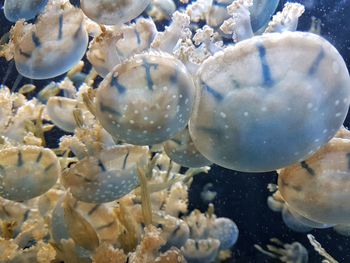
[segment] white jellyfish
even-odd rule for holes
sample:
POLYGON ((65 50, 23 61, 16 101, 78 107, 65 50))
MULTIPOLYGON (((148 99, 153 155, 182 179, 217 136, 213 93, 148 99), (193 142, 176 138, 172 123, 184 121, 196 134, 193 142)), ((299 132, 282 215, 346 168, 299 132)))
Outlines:
POLYGON ((10 200, 19 201, 27 200, 43 194, 53 187, 57 180, 60 174, 60 165, 57 157, 51 150, 46 148, 33 146, 22 146, 20 147, 16 147, 6 148, 0 151, 0 196, 10 200))
POLYGON ((12 41, 15 47, 14 56, 16 67, 20 74, 26 77, 34 79, 45 79, 55 77, 66 72, 81 60, 87 48, 88 40, 88 35, 84 25, 84 16, 80 9, 74 7, 64 0, 50 2, 47 6, 44 13, 39 16, 35 24, 25 24, 21 21, 17 22, 15 26, 12 30, 12 41))
POLYGON ((15 22, 21 19, 29 20, 33 18, 39 14, 44 8, 47 4, 49 0, 5 0, 4 5, 4 12, 5 16, 9 21, 14 22, 15 22))
POLYGON ((146 162, 148 150, 148 147, 124 145, 120 145, 113 148, 101 151, 97 156, 88 156, 81 160, 64 171, 61 178, 63 185, 71 190, 70 191, 77 200, 92 203, 103 203, 113 201, 119 199, 133 190, 139 185, 138 172, 138 165, 146 162))
POLYGON ((140 15, 146 8, 150 4, 151 0, 80 0, 81 8, 87 17, 101 24, 110 25, 122 24, 123 23, 128 22, 133 19, 140 15))
MULTIPOLYGON (((189 126, 191 136, 197 149, 209 160, 224 167, 241 171, 254 172, 271 171, 291 164, 308 157, 333 137, 344 121, 350 104, 350 77, 344 61, 336 49, 322 37, 310 33, 296 32, 271 33, 253 37, 251 28, 247 29, 246 19, 242 19, 242 26, 235 31, 235 40, 241 40, 235 46, 231 46, 204 61, 197 73, 198 99, 189 126)), ((285 7, 293 14, 297 14, 294 20, 288 18, 289 23, 275 23, 273 28, 282 30, 281 25, 291 29, 302 9, 296 4, 285 7)), ((231 5, 231 13, 240 12, 240 17, 246 7, 231 5)))
POLYGON ((140 145, 149 145, 164 142, 186 127, 191 114, 194 101, 195 88, 191 77, 182 63, 174 57, 169 54, 154 52, 137 55, 121 64, 115 67, 113 71, 106 77, 97 90, 96 99, 96 116, 104 128, 115 137, 128 143, 140 145))

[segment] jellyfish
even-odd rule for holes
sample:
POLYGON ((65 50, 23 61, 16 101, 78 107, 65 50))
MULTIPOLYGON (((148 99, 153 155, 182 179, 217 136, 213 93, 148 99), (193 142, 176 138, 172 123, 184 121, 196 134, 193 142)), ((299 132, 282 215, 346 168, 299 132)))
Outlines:
POLYGON ((25 24, 21 21, 17 22, 15 26, 12 30, 12 41, 14 45, 14 58, 18 72, 23 76, 34 79, 45 79, 55 77, 66 72, 81 60, 87 48, 88 40, 88 35, 84 25, 84 16, 80 9, 74 7, 63 0, 48 3, 44 13, 38 17, 36 24, 25 24))
POLYGON ((272 258, 274 258, 278 259, 282 262, 291 263, 307 263, 309 262, 309 258, 307 250, 302 244, 298 242, 294 242, 291 244, 285 243, 287 244, 285 244, 276 238, 275 238, 270 239, 270 240, 272 244, 271 245, 267 245, 267 250, 264 250, 261 246, 257 245, 254 246, 257 250, 266 255, 272 258))
POLYGON ((18 147, 6 148, 0 151, 0 196, 10 200, 19 201, 27 200, 41 195, 48 191, 56 182, 60 174, 60 165, 57 157, 50 149, 34 146, 22 146, 18 147))
MULTIPOLYGON (((251 1, 252 5, 249 9, 251 20, 251 24, 253 32, 257 32, 265 27, 276 10, 280 0, 255 0, 251 1)), ((227 7, 233 3, 233 0, 223 0, 219 1, 217 0, 213 0, 206 17, 207 26, 208 25, 214 28, 219 28, 225 20, 231 17, 227 11, 227 7)))
POLYGON ((146 8, 150 4, 151 0, 80 0, 80 4, 81 8, 87 17, 101 24, 109 25, 113 25, 122 24, 130 21, 140 15, 146 8))
MULTIPOLYGON (((241 25, 237 24, 234 35, 238 43, 223 50, 204 61, 197 73, 198 98, 189 125, 190 133, 196 147, 207 159, 225 168, 249 172, 261 172, 275 170, 305 159, 330 140, 341 126, 346 116, 350 102, 350 78, 344 60, 335 48, 323 38, 312 33, 296 32, 269 33, 253 37, 251 27, 247 27, 245 18, 241 25)), ((297 18, 303 10, 298 4, 289 4, 284 9, 285 15, 278 16, 270 26, 270 30, 295 29, 297 18), (288 17, 288 23, 283 22, 284 17, 288 17), (295 14, 294 21, 290 16, 295 14)), ((235 2, 229 7, 234 18, 236 12, 245 17, 248 6, 239 4, 236 7, 235 2)))
POLYGON ((220 241, 220 250, 225 250, 229 249, 237 242, 238 238, 239 231, 237 226, 232 220, 228 218, 221 217, 215 219, 214 222, 209 231, 209 236, 220 241))
MULTIPOLYGON (((348 224, 350 219, 350 210, 348 206, 349 192, 349 161, 350 139, 336 137, 309 158, 301 162, 280 170, 278 180, 279 190, 283 198, 291 208, 304 217, 313 221, 328 224, 348 224)), ((345 132, 342 129, 341 133, 345 132)))
POLYGON ((44 9, 48 2, 48 0, 5 0, 4 5, 4 12, 5 16, 9 21, 14 22, 15 22, 21 19, 29 20, 35 17, 44 9))
POLYGON ((102 34, 95 37, 90 43, 88 52, 86 54, 88 59, 100 76, 105 77, 113 68, 124 60, 132 56, 148 49, 150 46, 157 32, 154 22, 150 19, 138 18, 135 22, 129 25, 125 25, 118 27, 105 28, 102 34))
POLYGON ((138 172, 138 165, 145 162, 147 158, 148 147, 125 145, 120 145, 113 148, 101 151, 98 156, 88 156, 81 160, 64 171, 61 178, 63 184, 72 194, 77 200, 92 203, 105 203, 119 199, 133 190, 139 185, 138 172))
POLYGON ((186 127, 191 114, 194 101, 195 89, 192 79, 185 67, 179 60, 168 54, 156 52, 152 52, 137 55, 121 64, 115 67, 113 71, 108 75, 100 85, 97 91, 96 98, 96 116, 104 128, 113 136, 125 142, 140 145, 149 145, 164 142, 186 127))
POLYGON ((193 142, 190 136, 188 129, 187 128, 177 134, 176 136, 169 140, 164 143, 164 150, 171 160, 185 167, 201 167, 211 165, 212 163, 202 156, 195 147, 193 142))

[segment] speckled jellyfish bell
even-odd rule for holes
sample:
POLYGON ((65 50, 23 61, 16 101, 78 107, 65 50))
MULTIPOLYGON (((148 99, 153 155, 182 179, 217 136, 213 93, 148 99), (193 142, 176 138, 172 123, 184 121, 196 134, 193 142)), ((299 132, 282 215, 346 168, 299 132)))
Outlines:
POLYGON ((7 19, 12 22, 15 22, 21 19, 29 20, 33 18, 39 14, 44 8, 47 4, 49 0, 5 0, 4 5, 4 12, 6 19, 7 19))
POLYGON ((215 218, 214 222, 209 231, 209 236, 220 241, 220 250, 225 250, 229 249, 236 243, 238 239, 239 231, 237 226, 231 219, 222 217, 220 218, 215 218))
POLYGON ((171 160, 185 167, 201 167, 213 164, 203 156, 196 148, 190 136, 188 129, 187 128, 181 131, 174 137, 164 143, 164 150, 171 160))
POLYGON ((0 196, 6 199, 17 201, 24 201, 41 195, 48 191, 56 182, 60 174, 60 166, 57 156, 50 150, 45 148, 34 146, 24 146, 16 148, 7 148, 0 151, 0 196))
POLYGON ((74 7, 64 0, 50 2, 47 6, 44 13, 39 16, 35 24, 23 24, 23 22, 18 22, 12 32, 12 41, 15 46, 14 58, 18 72, 23 76, 34 79, 42 79, 53 78, 66 72, 79 62, 84 55, 88 42, 88 35, 84 25, 84 18, 83 14, 79 9, 74 7))
POLYGON ((113 71, 106 77, 97 90, 96 97, 96 116, 104 128, 114 137, 129 143, 139 145, 149 145, 164 142, 186 127, 192 111, 194 101, 195 89, 192 79, 184 65, 174 57, 166 53, 152 52, 137 55, 121 64, 115 67, 113 71))
POLYGON ((150 4, 151 0, 80 0, 81 8, 87 17, 101 24, 110 25, 115 25, 124 23, 129 21, 135 18, 141 14, 146 8, 150 4))
MULTIPOLYGON (((330 140, 341 126, 346 116, 350 101, 350 77, 344 61, 336 49, 322 37, 310 33, 298 32, 269 33, 253 37, 252 28, 246 24, 246 19, 234 30, 234 39, 239 42, 234 46, 229 47, 204 61, 197 73, 197 84, 199 91, 194 112, 189 125, 191 136, 198 150, 209 160, 219 165, 230 169, 249 172, 261 172, 275 170, 305 159, 330 140)), ((274 21, 270 25, 269 31, 283 31, 296 28, 298 14, 303 13, 298 4, 288 4, 284 11, 287 15, 279 15, 280 21, 274 21)), ((231 5, 229 9, 234 18, 237 11, 239 17, 244 15, 249 5, 231 5)))
POLYGON ((104 203, 116 200, 129 193, 139 185, 137 166, 146 163, 148 156, 148 147, 121 145, 114 148, 102 151, 97 157, 89 156, 83 159, 68 169, 63 172, 61 179, 64 186, 69 189, 72 194, 77 200, 92 203, 104 203))
POLYGON ((348 224, 350 219, 349 197, 349 179, 350 175, 349 170, 349 165, 350 139, 335 137, 327 144, 308 159, 302 162, 280 170, 278 180, 279 191, 286 202, 291 208, 301 215, 313 221, 328 224, 348 224))

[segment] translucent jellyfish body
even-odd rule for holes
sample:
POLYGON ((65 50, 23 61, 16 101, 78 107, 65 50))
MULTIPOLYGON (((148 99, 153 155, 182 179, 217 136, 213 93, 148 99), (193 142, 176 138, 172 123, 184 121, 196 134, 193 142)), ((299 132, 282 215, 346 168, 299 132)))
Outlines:
MULTIPOLYGON (((279 0, 254 0, 253 5, 249 8, 250 14, 251 23, 253 31, 256 32, 265 27, 270 20, 271 17, 274 13, 279 3, 279 0)), ((221 26, 224 21, 230 17, 227 11, 227 7, 233 3, 233 0, 223 0, 219 1, 217 0, 213 0, 212 4, 206 17, 207 24, 213 28, 217 28, 221 26)))
POLYGON ((350 140, 341 138, 333 138, 330 142, 308 159, 302 162, 280 170, 278 182, 280 193, 291 208, 301 215, 313 221, 329 224, 347 224, 350 222, 349 193, 349 183, 350 169, 349 164, 350 140))
POLYGON ((101 24, 110 25, 115 25, 124 23, 129 21, 135 18, 141 14, 146 8, 150 4, 151 0, 80 0, 80 4, 82 9, 86 16, 95 21, 101 24))
POLYGON ((92 203, 103 203, 113 201, 118 199, 129 193, 139 185, 137 168, 139 163, 143 163, 147 160, 148 147, 126 146, 120 146, 107 150, 103 151, 96 157, 90 156, 83 159, 69 169, 63 172, 62 177, 62 181, 65 187, 70 189, 70 191, 77 200, 92 203))
POLYGON ((21 19, 29 20, 33 18, 39 14, 44 8, 49 0, 5 0, 4 5, 4 12, 5 16, 9 21, 14 22, 15 22, 21 19))
POLYGON ((103 33, 92 40, 89 46, 89 50, 87 53, 87 57, 90 62, 98 73, 100 75, 104 77, 113 70, 114 66, 119 64, 126 59, 149 48, 157 32, 154 22, 150 19, 141 18, 129 25, 124 25, 120 28, 113 27, 109 28, 107 27, 103 33))
POLYGON ((191 77, 188 73, 184 65, 178 60, 170 55, 162 53, 147 53, 134 56, 133 58, 117 66, 104 80, 100 85, 97 91, 96 98, 96 116, 104 128, 115 137, 129 143, 140 145, 149 145, 163 142, 172 137, 178 132, 185 128, 190 117, 194 102, 195 88, 191 77))
POLYGON ((198 151, 195 147, 193 142, 190 136, 188 129, 187 128, 177 134, 176 136, 164 143, 164 150, 171 160, 185 167, 201 167, 213 164, 208 160, 200 153, 198 151))
POLYGON ((43 79, 55 77, 66 72, 81 60, 86 50, 88 42, 88 36, 83 23, 83 13, 78 9, 63 1, 49 3, 44 13, 40 15, 36 24, 23 24, 23 22, 18 22, 12 32, 12 40, 15 46, 14 59, 16 63, 16 67, 20 74, 26 77, 34 79, 43 79))
POLYGON ((216 218, 213 225, 210 229, 209 232, 209 236, 220 241, 220 250, 224 250, 229 249, 237 242, 239 231, 237 226, 231 219, 222 217, 220 218, 216 218))
POLYGON ((341 56, 333 46, 321 37, 310 33, 294 32, 266 34, 245 40, 216 54, 204 62, 198 72, 197 81, 200 91, 189 127, 191 136, 197 148, 207 159, 224 167, 236 170, 254 172, 275 170, 306 158, 331 139, 343 123, 349 107, 350 83, 349 73, 341 56))
POLYGON ((17 201, 24 201, 38 196, 48 191, 56 182, 60 173, 60 164, 55 154, 50 150, 45 148, 33 146, 22 146, 24 147, 2 149, 0 152, 0 195, 7 199, 17 201))

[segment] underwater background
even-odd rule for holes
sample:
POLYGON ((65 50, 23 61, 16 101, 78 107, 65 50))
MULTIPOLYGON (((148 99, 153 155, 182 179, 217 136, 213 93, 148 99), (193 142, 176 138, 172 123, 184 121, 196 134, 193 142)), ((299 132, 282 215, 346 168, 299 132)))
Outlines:
MULTIPOLYGON (((233 257, 226 262, 280 262, 264 255, 254 248, 254 243, 263 246, 269 243, 269 239, 274 237, 286 243, 299 242, 305 246, 309 252, 309 262, 321 262, 322 259, 313 249, 304 233, 297 233, 288 228, 281 219, 281 213, 275 213, 268 208, 266 200, 270 193, 267 188, 268 183, 276 183, 278 175, 274 172, 268 173, 240 173, 213 165, 209 173, 195 177, 190 192, 190 211, 197 208, 203 211, 207 210, 208 204, 200 196, 204 186, 211 182, 211 190, 217 193, 212 202, 215 207, 215 213, 220 217, 227 217, 233 219, 239 228, 239 238, 233 249, 233 257)), ((350 69, 350 0, 306 0, 293 2, 299 2, 305 5, 306 10, 299 23, 298 29, 307 31, 310 27, 312 16, 320 19, 322 24, 321 35, 331 42, 339 51, 350 69)), ((327 251, 340 262, 350 262, 350 239, 336 233, 333 229, 317 229, 310 231, 327 251)), ((39 90, 52 80, 35 80, 27 79, 19 75, 12 61, 8 62, 0 57, 0 84, 15 88, 27 83, 34 83, 39 90)), ((12 24, 6 20, 1 10, 0 15, 0 37, 9 31, 12 24)), ((57 145, 60 132, 56 130, 57 137, 51 135, 46 138, 49 145, 53 147, 57 145)), ((348 116, 344 126, 350 127, 350 117, 348 116)), ((282 0, 277 10, 281 10, 286 1, 282 0)), ((63 76, 53 79, 59 81, 63 76)))

